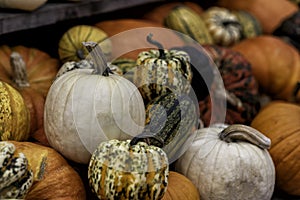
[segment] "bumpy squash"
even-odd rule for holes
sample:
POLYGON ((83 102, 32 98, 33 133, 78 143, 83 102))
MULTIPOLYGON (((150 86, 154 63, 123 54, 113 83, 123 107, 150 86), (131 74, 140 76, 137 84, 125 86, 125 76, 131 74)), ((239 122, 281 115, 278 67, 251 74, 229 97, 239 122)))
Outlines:
POLYGON ((169 169, 168 160, 164 151, 158 147, 152 146, 142 142, 133 143, 129 140, 122 141, 116 140, 108 140, 110 141, 100 143, 96 150, 94 152, 89 163, 88 174, 89 182, 94 193, 96 193, 99 199, 141 199, 150 200, 161 199, 167 189, 169 169))
POLYGON ((58 52, 60 60, 64 63, 68 61, 79 61, 86 58, 88 52, 81 42, 84 42, 93 41, 99 43, 99 44, 103 50, 104 55, 108 57, 111 53, 111 42, 108 38, 108 35, 102 30, 97 27, 89 25, 78 25, 72 27, 65 32, 62 36, 59 41, 59 45, 58 52))

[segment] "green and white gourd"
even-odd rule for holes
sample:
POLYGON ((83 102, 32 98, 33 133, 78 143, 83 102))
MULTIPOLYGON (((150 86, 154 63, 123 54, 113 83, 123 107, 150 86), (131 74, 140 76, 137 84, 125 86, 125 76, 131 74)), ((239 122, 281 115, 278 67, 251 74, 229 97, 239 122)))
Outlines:
POLYGON ((148 102, 156 97, 171 91, 180 94, 184 93, 185 94, 189 93, 191 88, 192 72, 189 55, 184 51, 174 50, 170 50, 164 49, 162 45, 156 41, 152 40, 152 34, 148 34, 147 41, 152 44, 156 45, 159 49, 153 49, 148 51, 144 51, 140 52, 136 61, 137 67, 134 73, 133 82, 139 89, 141 93, 144 100, 148 102))
POLYGON ((33 172, 30 168, 28 161, 24 154, 22 153, 15 154, 16 148, 11 142, 1 141, 0 144, 0 199, 23 199, 26 195, 31 187, 33 183, 33 172))
POLYGON ((206 10, 203 14, 203 20, 204 20, 208 30, 212 37, 214 41, 214 44, 225 46, 229 46, 234 44, 239 41, 242 37, 242 26, 239 21, 237 17, 228 10, 228 9, 220 7, 210 7, 210 8, 206 10))
POLYGON ((148 145, 143 142, 136 142, 129 140, 122 141, 113 139, 105 142, 100 143, 98 147, 94 152, 89 163, 88 174, 89 183, 93 192, 97 195, 99 199, 106 199, 110 200, 117 199, 139 199, 150 200, 161 199, 167 190, 169 170, 168 160, 164 151, 159 147, 148 145))

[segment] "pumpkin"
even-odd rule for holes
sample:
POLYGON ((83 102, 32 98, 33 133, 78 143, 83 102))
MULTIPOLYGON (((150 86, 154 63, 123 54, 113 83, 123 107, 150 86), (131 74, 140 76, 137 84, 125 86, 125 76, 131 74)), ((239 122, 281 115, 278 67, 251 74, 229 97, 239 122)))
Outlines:
MULTIPOLYGON (((122 140, 131 138, 141 132, 144 126, 145 112, 143 100, 137 88, 131 82, 119 75, 109 73, 109 68, 99 45, 95 46, 94 50, 91 50, 92 66, 87 68, 81 68, 72 70, 58 77, 52 85, 47 96, 45 104, 45 113, 44 122, 45 132, 51 146, 61 153, 67 158, 76 162, 87 164, 90 158, 92 153, 100 142, 110 139, 118 139, 122 140)), ((87 46, 91 45, 86 43, 87 46)))
POLYGON ((237 19, 242 26, 242 39, 248 38, 255 37, 262 34, 262 30, 260 22, 251 14, 249 12, 242 10, 232 10, 234 11, 230 11, 237 17, 237 19))
POLYGON ((169 50, 165 49, 161 44, 156 41, 152 40, 153 34, 149 34, 147 37, 147 41, 152 44, 156 45, 158 49, 152 49, 148 51, 144 51, 140 52, 136 61, 137 67, 134 73, 133 82, 139 89, 145 102, 148 102, 154 98, 168 92, 174 92, 182 94, 187 94, 190 90, 190 84, 192 77, 192 73, 190 63, 190 57, 186 52, 177 50, 169 50))
POLYGON ((260 108, 260 99, 259 86, 252 72, 252 67, 250 63, 243 55, 236 51, 235 51, 228 47, 224 47, 213 45, 203 45, 203 47, 215 63, 220 74, 221 75, 222 83, 214 80, 210 88, 210 95, 199 101, 200 117, 204 123, 205 126, 217 122, 224 122, 228 124, 233 124, 237 123, 249 125, 252 120, 259 110, 260 108), (214 103, 214 101, 221 101, 225 100, 225 111, 222 107, 223 105, 219 103, 214 103), (217 119, 224 111, 225 113, 225 119, 217 119), (224 84, 224 90, 220 90, 219 84, 224 84), (215 113, 211 112, 214 106, 216 107, 215 113))
POLYGON ((192 42, 190 38, 194 39, 197 42, 201 44, 213 44, 213 40, 207 28, 203 19, 200 15, 190 8, 186 6, 177 6, 169 12, 169 14, 165 17, 164 24, 166 27, 172 29, 189 36, 190 37, 183 37, 183 41, 184 40, 188 43, 192 42))
POLYGON ((15 89, 7 83, 0 81, 0 99, 1 97, 0 106, 0 141, 7 140, 16 140, 20 141, 29 139, 30 129, 30 114, 20 93, 15 89))
POLYGON ((167 190, 166 191, 162 199, 163 200, 199 200, 199 194, 197 189, 195 186, 188 178, 181 174, 175 171, 169 171, 168 184, 167 190))
POLYGON ((49 145, 44 132, 43 121, 45 97, 59 68, 59 63, 57 59, 51 57, 47 53, 35 48, 31 48, 23 46, 18 46, 10 47, 6 45, 2 45, 0 48, 0 80, 4 81, 12 86, 20 92, 30 113, 30 137, 45 145, 49 145))
POLYGON ((202 15, 203 19, 210 34, 213 39, 214 43, 220 45, 225 46, 229 46, 233 44, 238 42, 241 38, 242 36, 242 26, 237 17, 227 9, 226 8, 216 7, 209 7, 202 15))
POLYGON ((26 142, 8 141, 15 145, 16 150, 15 154, 20 152, 23 153, 28 160, 29 165, 30 165, 33 172, 33 183, 27 194, 25 199, 35 200, 39 200, 70 199, 80 199, 84 200, 86 196, 84 185, 79 175, 59 153, 52 148, 30 142, 26 142))
POLYGON ((58 53, 60 60, 64 63, 68 61, 79 61, 83 59, 85 59, 88 54, 88 52, 84 46, 83 47, 82 42, 86 42, 91 41, 98 42, 101 47, 105 56, 109 57, 109 56, 111 52, 111 42, 108 37, 108 36, 104 31, 99 28, 95 26, 87 25, 77 25, 68 29, 61 37, 59 41, 58 53))
POLYGON ((110 39, 112 43, 112 47, 111 62, 119 57, 132 59, 136 60, 138 55, 142 51, 146 51, 153 48, 146 40, 147 35, 150 33, 159 37, 161 42, 165 48, 171 48, 175 46, 179 46, 184 44, 180 36, 175 32, 171 30, 167 29, 162 25, 156 22, 150 21, 152 20, 140 19, 125 18, 123 19, 105 20, 97 23, 94 25, 106 32, 110 39))
POLYGON ((278 27, 283 20, 294 13, 298 10, 298 6, 291 2, 286 0, 246 0, 242 1, 234 0, 218 0, 216 5, 223 7, 233 10, 243 10, 248 12, 258 19, 262 27, 263 33, 268 34, 272 34, 274 30, 278 27))
POLYGON ((136 136, 134 139, 146 142, 149 144, 162 148, 166 153, 168 157, 169 162, 171 163, 178 159, 182 154, 188 147, 192 141, 189 136, 190 136, 198 126, 199 113, 198 110, 197 101, 193 99, 187 95, 180 95, 172 93, 168 93, 159 96, 152 100, 146 107, 146 114, 145 127, 142 133, 136 136))
POLYGON ((262 91, 270 96, 275 99, 280 99, 290 101, 299 101, 300 95, 298 91, 298 83, 300 79, 300 60, 299 53, 296 48, 286 43, 278 37, 269 35, 262 35, 257 37, 244 40, 237 44, 232 47, 233 50, 239 52, 251 63, 253 74, 257 81, 262 91))
POLYGON ((201 6, 200 8, 200 5, 194 2, 190 1, 185 1, 183 2, 167 2, 160 4, 152 9, 147 11, 142 17, 144 19, 150 20, 158 23, 162 25, 164 25, 164 20, 165 18, 172 10, 178 6, 186 6, 190 8, 198 14, 202 14, 203 10, 201 6))
POLYGON ((93 191, 97 195, 99 199, 161 199, 166 191, 168 183, 169 166, 167 157, 164 151, 158 147, 152 146, 142 142, 131 142, 131 140, 120 141, 115 139, 100 143, 96 150, 93 153, 90 162, 89 161, 88 175, 89 182, 93 191))
POLYGON ((12 143, 5 141, 0 141, 0 175, 1 173, 0 180, 0 199, 17 199, 24 198, 27 194, 32 185, 33 181, 33 174, 32 170, 29 165, 26 156, 22 153, 16 153, 16 148, 12 143))
POLYGON ((26 2, 25 2, 21 0, 8 0, 10 1, 4 0, 0 0, 0 7, 3 8, 14 9, 28 11, 33 11, 37 9, 43 5, 48 1, 46 0, 33 0, 26 2))
POLYGON ((257 130, 249 126, 238 124, 229 125, 223 124, 215 124, 209 127, 196 130, 196 135, 192 144, 189 148, 178 160, 175 164, 175 170, 181 173, 191 180, 197 188, 200 194, 200 199, 271 199, 274 190, 275 180, 275 170, 273 162, 268 150, 270 146, 270 139, 257 130))
POLYGON ((299 185, 300 181, 300 176, 299 172, 300 162, 299 157, 300 151, 299 147, 300 137, 299 119, 300 121, 300 107, 298 104, 294 104, 284 101, 272 101, 264 107, 261 110, 252 121, 251 126, 256 129, 263 133, 272 140, 272 145, 270 149, 270 153, 273 159, 275 165, 276 173, 276 183, 277 187, 289 194, 294 195, 300 195, 300 189, 299 185))

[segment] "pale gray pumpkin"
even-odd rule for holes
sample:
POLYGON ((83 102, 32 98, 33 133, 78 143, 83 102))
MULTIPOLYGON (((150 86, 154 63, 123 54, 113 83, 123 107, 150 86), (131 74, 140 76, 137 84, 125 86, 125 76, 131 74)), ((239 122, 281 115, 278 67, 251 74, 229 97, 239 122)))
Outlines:
POLYGON ((31 187, 33 183, 33 172, 28 163, 27 159, 23 153, 15 153, 16 149, 14 145, 7 141, 1 141, 0 144, 0 199, 23 199, 26 195, 31 187))
POLYGON ((195 132, 196 135, 192 145, 190 147, 176 163, 175 170, 186 176, 195 184, 199 191, 201 200, 226 200, 233 199, 262 200, 267 200, 271 199, 274 190, 275 180, 275 170, 273 162, 268 150, 271 140, 255 129, 245 125, 236 124, 228 126, 224 124, 217 125, 205 128, 199 129, 195 132))
MULTIPOLYGON (((79 67, 75 69, 61 73, 54 82, 49 90, 45 104, 44 127, 50 145, 69 159, 81 163, 88 163, 92 153, 96 148, 99 143, 111 139, 118 139, 123 140, 132 138, 143 130, 145 118, 145 112, 143 100, 138 90, 134 84, 121 76, 114 74, 110 74, 108 66, 101 57, 95 59, 93 63, 94 69, 90 67, 88 62, 83 61, 87 67, 79 67)), ((70 63, 71 69, 74 64, 70 63)))
POLYGON ((150 200, 161 199, 165 193, 168 185, 169 165, 166 153, 160 148, 155 146, 149 145, 144 142, 139 142, 136 140, 128 140, 124 141, 114 140, 110 140, 99 144, 99 145, 93 154, 89 163, 88 172, 88 179, 93 192, 97 195, 99 199, 107 199, 111 200, 116 199, 139 199, 150 200))

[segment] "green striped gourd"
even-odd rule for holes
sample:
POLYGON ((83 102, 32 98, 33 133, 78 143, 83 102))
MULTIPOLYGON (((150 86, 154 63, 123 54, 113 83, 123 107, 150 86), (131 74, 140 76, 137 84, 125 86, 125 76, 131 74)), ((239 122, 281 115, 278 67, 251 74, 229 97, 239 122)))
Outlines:
POLYGON ((117 58, 111 62, 112 65, 117 66, 125 78, 133 82, 133 78, 136 65, 136 60, 129 58, 117 58))
POLYGON ((156 45, 159 49, 152 49, 148 51, 144 51, 140 52, 136 61, 137 67, 134 71, 133 83, 138 87, 140 91, 145 102, 147 103, 156 97, 171 91, 179 93, 189 93, 191 87, 190 85, 192 78, 192 71, 190 63, 190 58, 188 54, 184 51, 176 50, 168 50, 163 48, 161 44, 157 42, 152 40, 152 34, 149 34, 147 38, 148 42, 156 45))
POLYGON ((130 140, 126 140, 122 141, 114 139, 99 144, 99 145, 92 155, 88 169, 88 179, 93 192, 97 195, 99 199, 107 199, 111 200, 116 199, 135 199, 152 200, 161 199, 167 190, 169 170, 167 156, 161 148, 149 145, 143 142, 139 142, 135 143, 130 140))
POLYGON ((199 116, 198 115, 198 106, 197 102, 192 100, 188 95, 177 95, 173 93, 167 93, 157 97, 150 102, 146 107, 146 115, 145 126, 144 131, 132 140, 141 140, 149 144, 157 146, 162 148, 166 152, 168 156, 169 162, 175 161, 186 149, 190 141, 188 139, 196 128, 197 129, 199 116))
POLYGON ((88 54, 88 52, 82 43, 85 42, 93 41, 99 44, 103 50, 103 52, 105 56, 109 56, 111 53, 112 48, 111 43, 112 42, 108 39, 108 35, 101 29, 97 27, 88 25, 78 25, 72 27, 65 32, 60 39, 59 42, 58 52, 60 60, 64 63, 68 61, 79 61, 83 59, 85 59, 88 54))
POLYGON ((24 154, 20 153, 16 154, 15 152, 16 150, 15 146, 11 143, 6 141, 1 141, 0 144, 0 199, 23 199, 26 195, 31 187, 33 183, 33 173, 29 166, 28 161, 24 154))
MULTIPOLYGON (((197 41, 198 43, 203 44, 213 44, 213 40, 210 34, 207 29, 206 25, 201 16, 190 8, 186 6, 178 6, 173 9, 170 12, 165 18, 164 23, 165 26, 169 28, 185 34, 197 41)), ((187 39, 189 43, 190 41, 187 36, 182 39, 187 39)))

